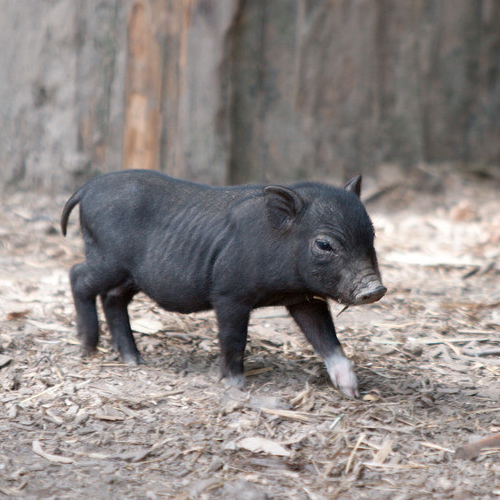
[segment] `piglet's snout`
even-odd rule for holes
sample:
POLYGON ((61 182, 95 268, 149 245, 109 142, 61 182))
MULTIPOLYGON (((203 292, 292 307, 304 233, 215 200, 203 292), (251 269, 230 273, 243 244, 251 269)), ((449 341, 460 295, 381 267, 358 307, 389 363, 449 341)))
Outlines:
POLYGON ((386 287, 382 285, 379 277, 373 276, 372 278, 367 280, 363 280, 363 284, 356 290, 354 300, 354 305, 366 304, 375 302, 379 300, 384 296, 387 291, 386 287))

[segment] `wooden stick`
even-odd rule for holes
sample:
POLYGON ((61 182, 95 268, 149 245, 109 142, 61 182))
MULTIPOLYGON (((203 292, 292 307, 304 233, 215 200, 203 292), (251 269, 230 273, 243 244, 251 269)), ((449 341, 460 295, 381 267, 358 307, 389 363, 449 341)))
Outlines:
POLYGON ((500 433, 496 433, 488 437, 472 443, 463 446, 459 448, 455 451, 455 458, 462 459, 472 459, 478 456, 482 449, 489 448, 500 447, 500 433))
POLYGON ((357 441, 348 459, 345 471, 346 476, 349 472, 354 458, 355 453, 364 439, 366 434, 362 432, 359 436, 357 441))

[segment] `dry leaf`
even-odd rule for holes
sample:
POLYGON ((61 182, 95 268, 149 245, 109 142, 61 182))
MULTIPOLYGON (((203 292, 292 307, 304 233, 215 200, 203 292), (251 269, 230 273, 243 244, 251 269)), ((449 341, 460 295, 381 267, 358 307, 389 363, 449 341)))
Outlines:
POLYGON ((255 436, 257 437, 251 437, 245 438, 238 442, 237 444, 239 448, 242 448, 255 453, 261 452, 277 456, 289 457, 291 453, 287 450, 281 445, 273 441, 261 437, 255 436))
POLYGON ((379 449, 375 454, 373 458, 373 463, 380 464, 384 463, 384 462, 392 451, 392 439, 390 438, 386 438, 383 443, 379 449))
POLYGON ((135 320, 131 322, 131 327, 132 331, 143 334, 151 335, 156 333, 164 329, 164 325, 162 321, 156 319, 143 317, 135 320))
POLYGON ((252 395, 248 401, 248 405, 254 408, 261 409, 267 409, 282 410, 289 411, 292 406, 280 398, 274 396, 264 395, 252 395))

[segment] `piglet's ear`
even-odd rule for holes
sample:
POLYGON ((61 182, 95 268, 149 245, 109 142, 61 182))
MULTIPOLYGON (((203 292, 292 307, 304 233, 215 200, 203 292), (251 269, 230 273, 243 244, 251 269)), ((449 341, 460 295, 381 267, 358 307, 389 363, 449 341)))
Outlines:
POLYGON ((266 215, 272 226, 276 229, 281 230, 288 230, 304 206, 304 202, 300 195, 294 190, 285 187, 274 185, 264 188, 266 215))
POLYGON ((347 182, 344 187, 345 190, 352 192, 357 196, 360 197, 362 176, 358 174, 347 182))

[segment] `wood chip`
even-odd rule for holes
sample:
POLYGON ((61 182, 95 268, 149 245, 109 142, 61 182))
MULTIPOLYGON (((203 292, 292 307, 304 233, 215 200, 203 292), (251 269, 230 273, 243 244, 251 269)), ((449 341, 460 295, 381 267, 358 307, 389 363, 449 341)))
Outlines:
MULTIPOLYGON (((481 447, 478 460, 448 460, 460 445, 467 451, 469 432, 499 433, 500 367, 498 326, 500 322, 498 279, 500 256, 500 216, 497 185, 489 207, 480 196, 487 183, 477 193, 478 221, 456 224, 449 219, 450 195, 429 206, 429 211, 413 210, 412 201, 427 196, 425 192, 410 193, 402 210, 373 209, 382 273, 390 293, 378 303, 347 309, 338 320, 338 333, 359 377, 363 399, 345 400, 332 390, 322 363, 285 308, 261 308, 252 313, 246 359, 248 391, 227 392, 218 381, 217 316, 212 312, 180 315, 163 311, 142 293, 128 305, 138 347, 149 364, 133 367, 120 363, 98 299, 100 334, 98 352, 82 359, 68 272, 73 265, 85 260, 77 213, 73 213, 69 237, 47 235, 44 227, 21 223, 8 204, 12 194, 4 194, 0 211, 0 354, 11 360, 0 369, 0 430, 3 454, 0 458, 0 497, 44 496, 66 497, 69 473, 73 498, 98 498, 121 487, 121 471, 126 472, 128 497, 155 500, 173 495, 178 500, 206 497, 254 500, 266 497, 305 499, 415 496, 460 497, 472 490, 481 498, 498 495, 495 480, 500 447, 481 447), (241 480, 246 482, 236 489, 225 486, 241 480), (250 486, 261 488, 260 497, 250 486)), ((17 192, 16 204, 34 214, 40 210, 40 197, 17 192)), ((58 220, 64 198, 54 199, 53 221, 58 220)), ((329 302, 333 315, 343 306, 329 302)))
POLYGON ((379 449, 375 454, 373 458, 373 463, 377 464, 381 464, 385 461, 392 451, 392 446, 393 442, 391 438, 386 438, 379 449))
POLYGON ((27 310, 17 311, 13 311, 9 313, 8 313, 6 317, 8 321, 12 321, 22 319, 26 317, 31 311, 31 309, 25 309, 27 310))
POLYGON ((408 337, 408 341, 416 343, 424 344, 428 345, 437 344, 456 343, 464 342, 486 342, 491 341, 491 337, 467 337, 455 337, 445 338, 447 337, 439 338, 422 338, 408 337))
POLYGON ((121 421, 125 420, 126 417, 122 416, 99 413, 97 413, 93 416, 97 419, 101 420, 114 422, 115 421, 121 421))
POLYGON ((260 409, 263 413, 267 413, 272 415, 276 415, 280 417, 293 420, 297 420, 305 422, 315 421, 318 417, 312 414, 308 414, 301 412, 274 409, 264 408, 260 409))
POLYGON ((380 398, 378 395, 374 394, 367 394, 362 397, 362 398, 363 401, 367 401, 374 402, 379 400, 380 398))
POLYGON ((54 463, 67 464, 71 464, 75 461, 71 458, 59 455, 55 455, 45 452, 42 447, 40 441, 34 440, 32 446, 33 452, 49 461, 54 463))
POLYGON ((357 441, 349 457, 346 465, 345 472, 346 476, 349 473, 355 453, 361 444, 365 437, 365 433, 361 433, 359 436, 357 441))
POLYGON ((454 451, 452 450, 433 443, 427 442, 421 442, 423 443, 419 443, 423 446, 429 448, 452 453, 454 451))
POLYGON ((495 448, 500 446, 500 433, 496 433, 488 437, 472 443, 463 446, 457 449, 455 453, 455 458, 460 459, 464 459, 468 460, 476 458, 484 448, 495 448))
POLYGON ((448 310, 452 310, 460 308, 465 309, 473 310, 486 309, 492 309, 500 307, 500 301, 488 302, 479 302, 459 301, 454 302, 442 302, 440 305, 442 309, 448 310))
POLYGON ((259 375, 273 370, 273 368, 271 367, 261 367, 263 368, 258 368, 250 370, 246 372, 245 371, 245 376, 248 377, 259 375))
POLYGON ((157 319, 153 318, 141 317, 131 322, 131 327, 132 331, 143 334, 150 335, 157 333, 163 330, 165 327, 163 322, 157 319))
POLYGON ((11 357, 6 355, 0 354, 0 368, 2 368, 10 364, 12 360, 12 358, 11 357))
POLYGON ((481 265, 482 262, 467 258, 462 258, 447 254, 445 255, 431 255, 423 253, 411 252, 393 252, 385 255, 384 260, 388 262, 392 262, 396 263, 416 266, 429 267, 461 268, 481 265))
POLYGON ((60 382, 62 383, 55 384, 55 385, 48 388, 21 401, 19 403, 21 406, 27 402, 40 397, 48 393, 56 390, 60 388, 64 383, 60 382))
POLYGON ((274 441, 264 438, 257 436, 255 437, 250 437, 240 440, 237 444, 238 447, 256 453, 260 452, 276 456, 290 457, 291 452, 278 443, 274 441))

